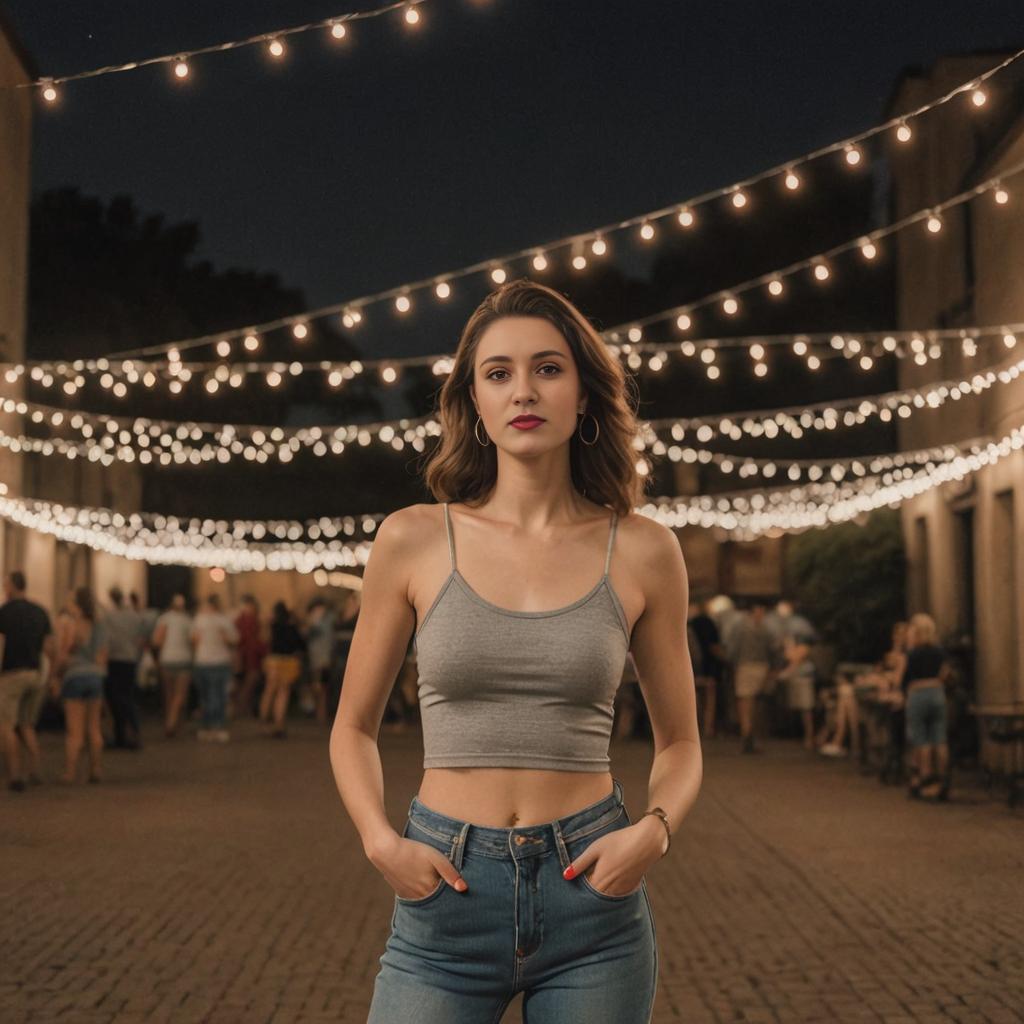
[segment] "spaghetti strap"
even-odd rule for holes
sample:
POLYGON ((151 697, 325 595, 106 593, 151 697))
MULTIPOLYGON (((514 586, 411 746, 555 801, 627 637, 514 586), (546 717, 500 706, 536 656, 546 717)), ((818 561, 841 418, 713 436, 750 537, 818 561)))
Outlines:
POLYGON ((456 567, 454 542, 451 522, 449 512, 448 504, 446 501, 443 505, 444 516, 446 527, 450 557, 451 568, 454 573, 456 567))
POLYGON ((617 521, 617 513, 614 509, 612 512, 611 525, 608 545, 604 573, 607 578, 609 570, 613 544, 616 531, 617 521))

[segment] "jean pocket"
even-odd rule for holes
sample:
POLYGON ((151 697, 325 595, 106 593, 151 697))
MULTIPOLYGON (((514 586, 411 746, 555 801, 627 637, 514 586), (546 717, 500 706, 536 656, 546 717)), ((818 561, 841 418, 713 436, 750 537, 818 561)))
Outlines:
MULTIPOLYGON (((581 830, 583 834, 575 838, 565 839, 566 847, 570 860, 574 861, 595 841, 603 836, 630 826, 630 821, 624 805, 620 805, 615 813, 611 814, 608 819, 596 825, 585 827, 581 830)), ((592 884, 584 873, 576 877, 585 891, 602 900, 617 902, 631 899, 637 896, 643 888, 643 878, 637 887, 625 893, 606 893, 592 884)), ((592 870, 593 865, 586 870, 592 870)))
MULTIPOLYGON (((418 826, 412 818, 408 816, 401 837, 421 842, 438 850, 451 862, 453 845, 418 826), (413 833, 410 836, 410 827, 413 833)), ((431 902, 439 896, 446 888, 450 888, 449 883, 441 876, 435 887, 423 897, 413 898, 405 898, 395 894, 396 901, 404 906, 421 906, 431 902)))

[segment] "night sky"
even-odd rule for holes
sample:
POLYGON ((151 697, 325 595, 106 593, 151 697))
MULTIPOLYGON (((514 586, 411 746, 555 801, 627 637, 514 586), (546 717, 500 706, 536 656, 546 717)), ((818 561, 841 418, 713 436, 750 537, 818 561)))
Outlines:
MULTIPOLYGON (((195 59, 187 86, 175 83, 166 65, 67 84, 59 109, 38 109, 32 158, 35 191, 70 183, 104 199, 127 192, 144 212, 201 223, 204 255, 220 270, 232 266, 278 272, 284 284, 304 288, 311 306, 327 305, 680 201, 876 124, 899 72, 955 52, 1016 50, 1024 37, 1019 0, 809 2, 805 0, 684 3, 679 0, 429 0, 417 31, 408 31, 399 12, 349 25, 351 39, 339 48, 323 30, 290 38, 286 60, 274 64, 260 46, 195 59)), ((122 1, 0 0, 42 74, 63 74, 215 43, 374 6, 369 0, 221 0, 206 4, 173 0, 122 1)), ((424 328, 396 342, 395 351, 437 351, 436 339, 424 328)))

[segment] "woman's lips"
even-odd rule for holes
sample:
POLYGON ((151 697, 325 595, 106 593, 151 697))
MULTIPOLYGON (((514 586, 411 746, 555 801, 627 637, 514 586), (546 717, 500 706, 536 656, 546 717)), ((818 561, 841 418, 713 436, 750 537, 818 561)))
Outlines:
POLYGON ((521 430, 529 430, 541 425, 546 421, 542 419, 532 419, 528 420, 513 421, 510 425, 521 430))

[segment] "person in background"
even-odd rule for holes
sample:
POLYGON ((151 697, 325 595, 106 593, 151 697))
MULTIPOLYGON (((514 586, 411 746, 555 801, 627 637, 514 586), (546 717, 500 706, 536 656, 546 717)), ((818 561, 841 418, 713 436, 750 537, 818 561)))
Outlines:
POLYGON ((239 636, 237 664, 237 677, 232 710, 233 717, 250 717, 253 713, 253 698, 261 673, 262 665, 267 649, 262 637, 259 606, 255 596, 246 593, 241 600, 241 607, 235 619, 235 625, 239 636))
POLYGON ((313 694, 316 720, 323 725, 329 724, 327 708, 330 670, 334 659, 336 634, 335 635, 336 620, 335 611, 324 598, 317 596, 308 605, 305 631, 310 678, 313 694))
POLYGON ((750 754, 762 752, 755 746, 753 732, 755 703, 757 696, 764 691, 770 669, 776 654, 777 648, 771 633, 764 624, 766 609, 765 602, 754 600, 750 609, 732 624, 726 636, 726 649, 728 657, 734 668, 734 682, 741 737, 741 753, 750 754))
POLYGON ((238 632, 233 622, 222 610, 219 596, 214 593, 207 597, 205 604, 193 619, 190 634, 193 650, 193 674, 199 692, 202 716, 197 738, 202 741, 228 742, 231 736, 226 727, 226 713, 227 691, 231 676, 234 648, 238 642, 238 632))
POLYGON ((845 757, 858 745, 859 711, 856 695, 857 688, 861 686, 875 686, 877 698, 885 700, 895 697, 897 701, 902 700, 900 686, 906 659, 907 622, 898 621, 892 627, 890 648, 870 672, 856 674, 853 679, 838 674, 836 682, 836 707, 834 728, 831 736, 817 748, 820 754, 833 757, 845 757), (845 748, 844 743, 847 734, 850 738, 850 751, 845 748))
POLYGON ((98 621, 92 594, 87 588, 77 588, 72 595, 65 615, 59 621, 56 657, 50 687, 55 697, 59 695, 63 702, 66 728, 65 747, 65 769, 58 781, 69 786, 77 780, 78 765, 83 745, 87 742, 90 762, 89 783, 101 782, 101 756, 104 743, 100 722, 103 701, 104 683, 108 668, 108 649, 104 624, 98 621))
POLYGON ((192 675, 192 656, 191 633, 192 619, 187 610, 185 596, 181 593, 173 595, 169 608, 157 619, 151 642, 157 652, 157 660, 162 687, 164 708, 164 734, 169 738, 176 735, 187 698, 192 675))
POLYGON ((786 628, 783 633, 783 652, 785 663, 778 676, 778 681, 785 686, 787 705, 791 711, 800 712, 803 731, 803 745, 810 753, 815 751, 814 719, 816 670, 809 653, 816 640, 815 634, 805 630, 792 631, 786 628))
POLYGON ((26 787, 26 778, 21 772, 20 744, 24 743, 27 753, 27 781, 36 784, 41 782, 39 748, 35 728, 45 695, 45 683, 42 672, 43 654, 52 666, 55 652, 55 640, 48 614, 41 606, 27 599, 25 575, 20 571, 13 571, 4 578, 5 603, 0 608, 0 637, 3 641, 3 654, 0 663, 0 742, 7 769, 8 789, 21 793, 26 787))
POLYGON ((718 628, 709 611, 707 598, 698 598, 696 605, 697 612, 690 621, 690 625, 696 634, 699 644, 701 673, 695 676, 698 693, 703 695, 703 733, 706 738, 713 738, 715 734, 718 691, 721 681, 725 652, 722 646, 718 628))
POLYGON ((950 673, 946 652, 937 642, 937 631, 934 619, 925 613, 918 613, 909 618, 908 649, 901 685, 905 698, 906 739, 911 748, 912 774, 908 792, 910 796, 947 800, 949 796, 949 750, 947 736, 947 710, 944 684, 950 673))
POLYGON ((286 737, 285 718, 292 688, 302 671, 302 654, 306 645, 292 614, 283 601, 277 601, 274 606, 269 628, 270 637, 269 652, 264 660, 265 686, 260 705, 260 720, 270 725, 266 735, 282 739, 286 737))
POLYGON ((106 684, 106 695, 113 720, 114 736, 111 746, 131 750, 141 750, 141 739, 137 708, 134 695, 138 662, 146 638, 143 618, 137 611, 125 603, 123 593, 118 586, 110 587, 109 596, 112 606, 105 619, 108 645, 108 666, 106 684))

